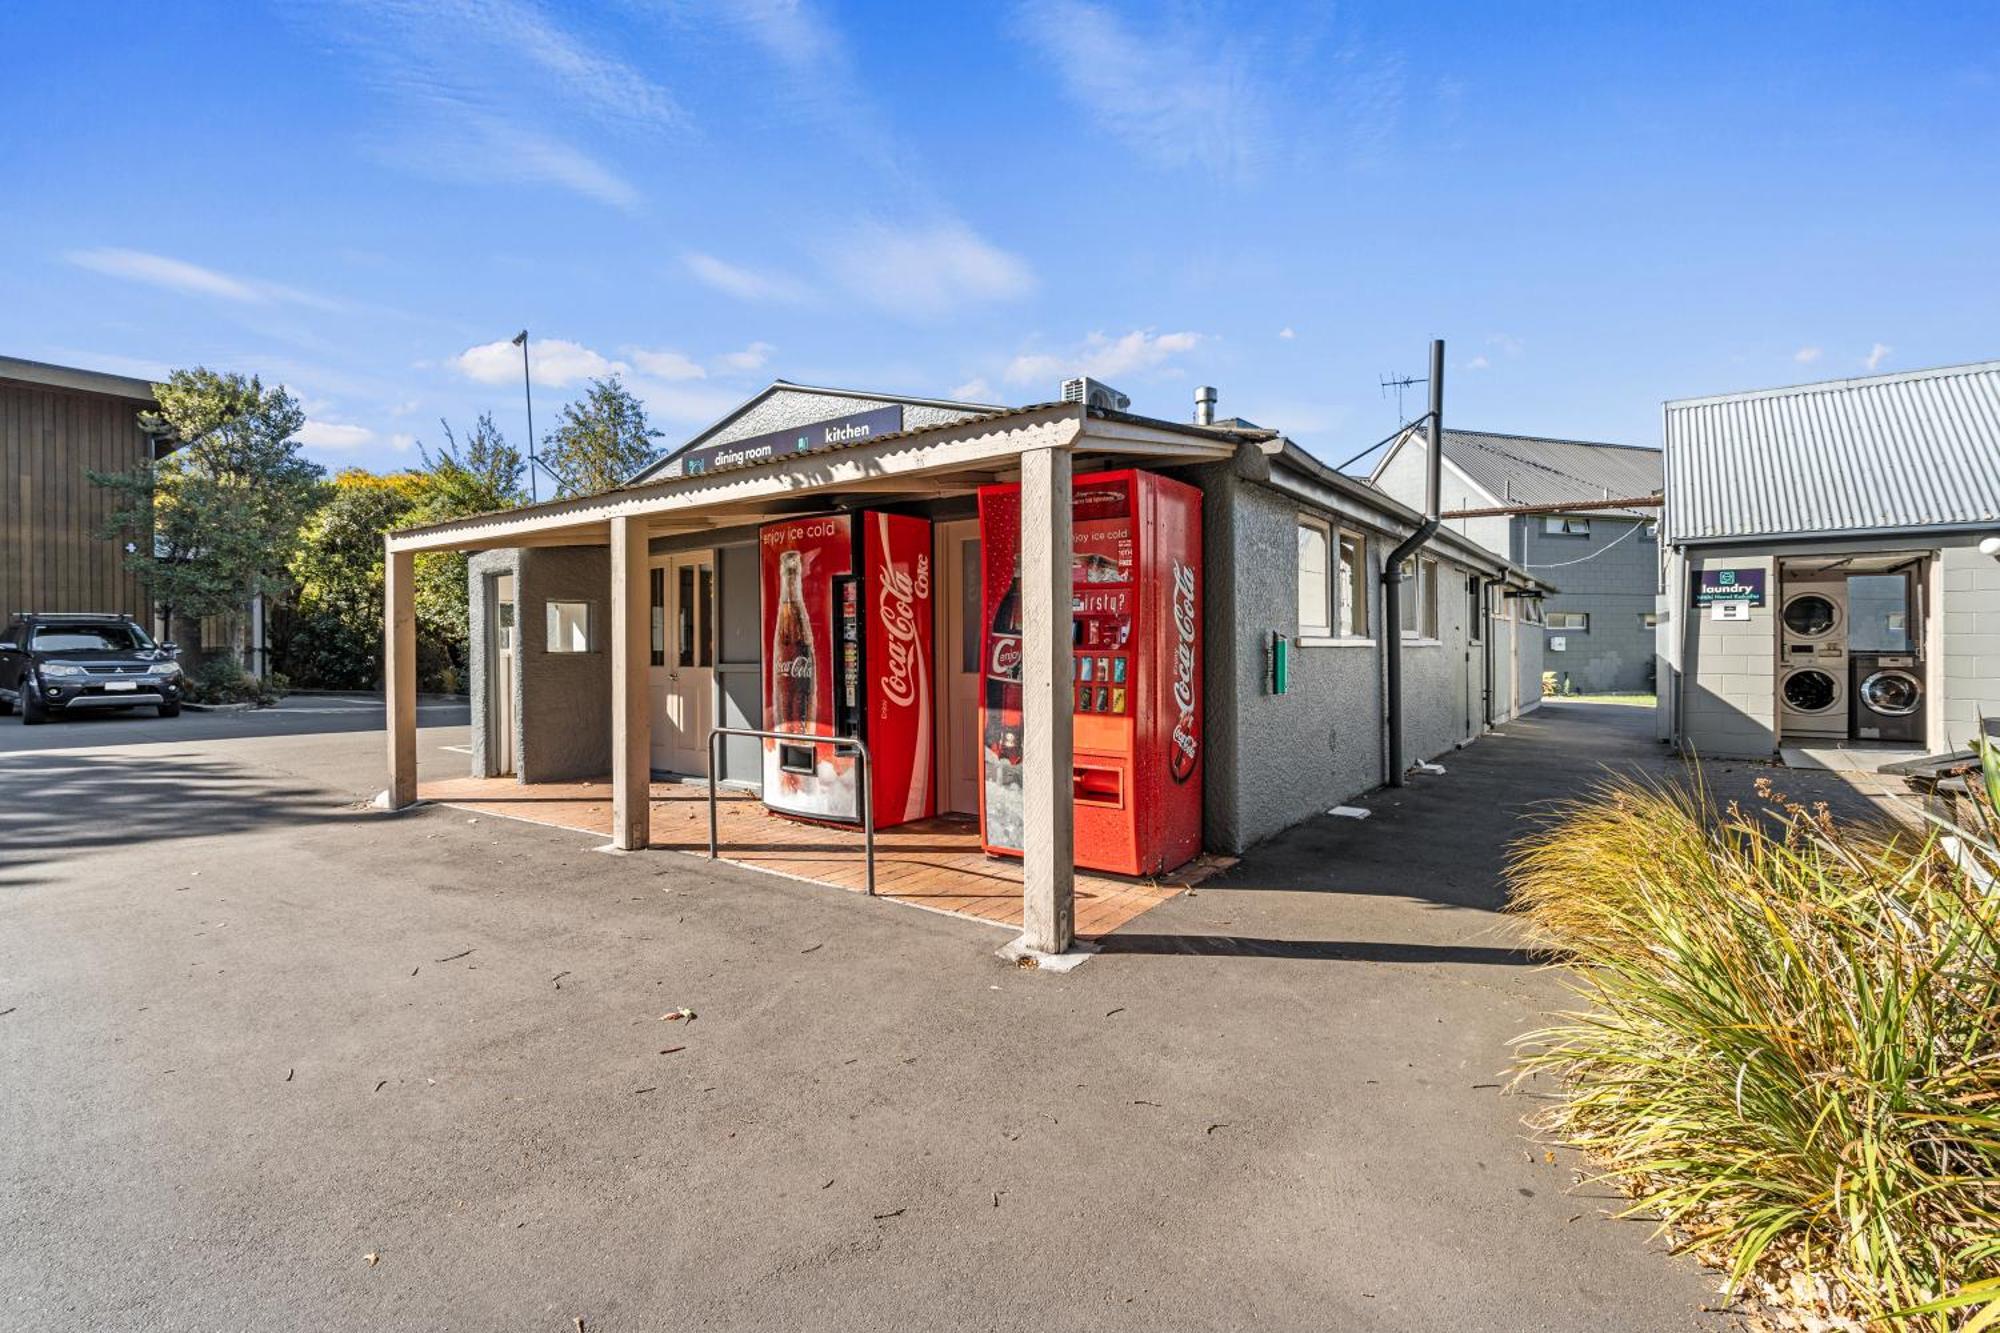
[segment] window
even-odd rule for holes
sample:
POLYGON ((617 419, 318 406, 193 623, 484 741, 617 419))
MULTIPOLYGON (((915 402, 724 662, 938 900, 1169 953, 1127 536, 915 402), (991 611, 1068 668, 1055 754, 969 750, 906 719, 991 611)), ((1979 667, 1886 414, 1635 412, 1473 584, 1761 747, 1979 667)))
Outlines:
POLYGON ((1526 623, 1535 624, 1543 623, 1544 617, 1542 599, 1537 596, 1525 596, 1520 599, 1523 609, 1522 618, 1526 623))
POLYGON ((1368 618, 1366 538, 1359 534, 1342 531, 1338 535, 1339 571, 1335 632, 1342 637, 1365 639, 1368 635, 1368 618))
POLYGON ((582 601, 551 601, 546 604, 546 650, 550 653, 584 653, 590 651, 590 604, 582 601))
POLYGON ((654 667, 665 666, 666 621, 665 600, 665 569, 660 567, 653 567, 649 572, 650 637, 649 646, 649 664, 654 667))
POLYGON ((1438 634, 1437 566, 1434 560, 1412 558, 1403 562, 1404 586, 1400 602, 1401 633, 1405 639, 1435 640, 1438 634))
POLYGON ((1297 628, 1299 636, 1332 636, 1333 624, 1330 603, 1330 534, 1327 525, 1317 520, 1301 518, 1298 524, 1298 623, 1297 628))
POLYGON ((153 645, 149 637, 134 624, 58 624, 36 625, 32 638, 32 650, 40 652, 126 652, 151 649, 153 645))
POLYGON ((1544 535, 1563 536, 1590 537, 1590 520, 1586 518, 1558 515, 1545 515, 1543 521, 1544 535))
POLYGON ((693 565, 681 565, 676 574, 675 660, 678 667, 692 667, 696 665, 696 637, 697 605, 695 597, 695 582, 696 570, 693 565))
POLYGON ((1481 592, 1482 580, 1478 575, 1471 575, 1466 578, 1466 608, 1468 627, 1468 638, 1475 643, 1483 640, 1483 624, 1484 618, 1481 592))
POLYGON ((1546 616, 1546 624, 1549 629, 1585 633, 1589 631, 1589 613, 1570 611, 1549 611, 1546 616))

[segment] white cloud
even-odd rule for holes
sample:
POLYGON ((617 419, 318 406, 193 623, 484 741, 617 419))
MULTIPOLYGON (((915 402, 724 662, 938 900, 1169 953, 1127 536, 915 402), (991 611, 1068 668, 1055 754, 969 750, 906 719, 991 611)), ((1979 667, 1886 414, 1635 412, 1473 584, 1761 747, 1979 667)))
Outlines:
POLYGON ((764 303, 792 303, 804 299, 807 293, 801 284, 782 274, 753 270, 701 252, 688 252, 682 256, 682 263, 695 278, 710 287, 741 300, 764 303))
POLYGON ((984 376, 974 376, 973 378, 952 388, 946 396, 950 399, 958 401, 991 403, 997 401, 997 396, 993 387, 984 376))
POLYGON ((1296 336, 1294 329, 1290 326, 1287 326, 1278 331, 1277 337, 1283 340, 1293 340, 1296 336))
POLYGON ((1490 367, 1490 360, 1483 354, 1478 354, 1465 364, 1465 370, 1483 370, 1490 367))
POLYGON ((625 352, 638 372, 663 380, 675 382, 705 378, 707 373, 700 364, 678 351, 626 348, 625 352))
POLYGON ((1175 356, 1194 350, 1204 339, 1202 334, 1186 331, 1155 335, 1149 330, 1135 330, 1115 339, 1094 331, 1079 346, 1066 353, 1025 353, 1015 356, 1006 367, 1003 378, 1010 383, 1045 383, 1080 374, 1108 380, 1119 376, 1159 369, 1175 356))
POLYGON ((1809 364, 1820 359, 1824 350, 1818 346, 1804 346, 1795 351, 1793 359, 1800 364, 1809 364))
POLYGON ((1024 260, 989 243, 963 224, 953 221, 928 226, 896 227, 880 222, 866 223, 848 235, 831 253, 830 264, 841 283, 855 296, 899 316, 915 319, 939 318, 969 304, 1015 300, 1034 290, 1036 280, 1024 260))
POLYGON ((296 438, 304 445, 315 448, 337 450, 355 449, 375 441, 375 433, 366 427, 309 419, 299 430, 296 438))
MULTIPOLYGON (((530 364, 533 383, 560 388, 585 380, 626 373, 630 368, 574 341, 550 338, 530 340, 530 364)), ((509 339, 467 348, 450 362, 465 377, 484 384, 510 384, 517 381, 521 372, 521 351, 509 339)))
POLYGON ((748 372, 760 369, 767 363, 770 353, 778 349, 772 344, 761 341, 754 341, 739 351, 724 354, 717 359, 727 371, 748 372))
POLYGON ((530 0, 445 0, 430 5, 410 0, 353 0, 342 6, 298 7, 294 11, 324 30, 357 60, 362 77, 390 102, 378 156, 435 178, 482 183, 554 185, 626 210, 638 205, 638 190, 579 142, 585 133, 637 136, 681 131, 687 119, 671 94, 636 67, 598 50, 530 0))
POLYGON ((391 447, 400 452, 408 452, 415 444, 417 439, 414 435, 406 433, 395 433, 390 436, 391 447))
POLYGON ((71 264, 90 271, 169 290, 250 305, 295 304, 324 309, 334 308, 336 303, 304 291, 274 283, 235 276, 178 259, 130 249, 109 247, 67 251, 63 257, 71 264))
POLYGON ((1875 342, 1863 363, 1868 370, 1873 371, 1877 370, 1886 358, 1893 352, 1893 348, 1881 342, 1875 342))
POLYGON ((1161 168, 1174 169, 1194 165, 1221 179, 1239 179, 1252 175, 1274 139, 1275 118, 1269 103, 1272 67, 1240 24, 1198 25, 1184 10, 1152 31, 1140 31, 1106 7, 1077 0, 1028 0, 1019 10, 1019 28, 1031 45, 1054 67, 1066 93, 1095 118, 1103 130, 1161 168))
POLYGON ((1488 336, 1487 345, 1494 347, 1509 356, 1518 356, 1524 354, 1525 344, 1523 340, 1515 336, 1502 334, 1488 336))

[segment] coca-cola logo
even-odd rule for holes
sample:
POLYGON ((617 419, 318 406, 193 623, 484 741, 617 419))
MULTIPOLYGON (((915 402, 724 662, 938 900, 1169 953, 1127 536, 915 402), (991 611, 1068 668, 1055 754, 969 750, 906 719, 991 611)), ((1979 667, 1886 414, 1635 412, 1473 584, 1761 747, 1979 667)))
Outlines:
POLYGON ((1169 747, 1170 772, 1175 783, 1185 783, 1192 775, 1199 757, 1199 741, 1194 683, 1196 659, 1197 603, 1196 574, 1191 566, 1176 560, 1172 572, 1172 619, 1177 634, 1173 659, 1174 673, 1172 696, 1178 712, 1169 747))
POLYGON ((881 683, 885 698, 899 707, 910 707, 917 697, 918 677, 924 667, 918 637, 917 604, 927 596, 929 583, 928 558, 919 555, 915 574, 900 564, 888 566, 882 581, 877 607, 887 636, 886 667, 881 683))
POLYGON ((989 675, 1010 680, 1019 679, 1022 656, 1021 640, 1016 637, 994 637, 989 664, 989 675))
POLYGON ((799 679, 809 679, 814 675, 811 655, 801 654, 790 659, 776 661, 773 666, 773 675, 778 678, 799 679))

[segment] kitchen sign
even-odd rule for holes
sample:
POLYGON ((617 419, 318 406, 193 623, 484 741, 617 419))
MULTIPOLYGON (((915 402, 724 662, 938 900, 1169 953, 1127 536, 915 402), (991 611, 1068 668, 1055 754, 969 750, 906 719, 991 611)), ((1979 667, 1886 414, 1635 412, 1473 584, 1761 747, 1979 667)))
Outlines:
POLYGON ((1765 604, 1766 571, 1760 568, 1708 568, 1698 572, 1693 604, 1698 607, 1727 603, 1759 608, 1765 604))
POLYGON ((669 462, 662 475, 696 476, 717 469, 812 453, 833 446, 855 444, 903 430, 903 407, 894 405, 803 426, 691 449, 669 462))

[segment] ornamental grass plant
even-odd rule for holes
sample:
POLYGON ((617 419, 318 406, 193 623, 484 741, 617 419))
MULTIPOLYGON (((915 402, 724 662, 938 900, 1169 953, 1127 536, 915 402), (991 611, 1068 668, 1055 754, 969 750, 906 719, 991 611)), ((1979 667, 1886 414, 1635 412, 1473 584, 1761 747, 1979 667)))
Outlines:
MULTIPOLYGON (((1959 812, 1972 827, 1836 824, 1824 807, 1804 808, 1759 782, 1764 809, 1716 808, 1702 787, 1615 780, 1568 806, 1516 848, 1510 864, 1516 906, 1543 947, 1569 972, 1582 1005, 1520 1043, 1521 1076, 1556 1075, 1568 1092, 1543 1115, 1542 1129, 1583 1152, 1634 1198, 1628 1215, 1653 1215, 1684 1247, 1726 1268, 1731 1290, 1792 1297, 1825 1327, 2000 1329, 2000 891, 1995 816, 1978 792, 1959 812)), ((1988 755, 1990 786, 2000 785, 2000 754, 1988 755)))

